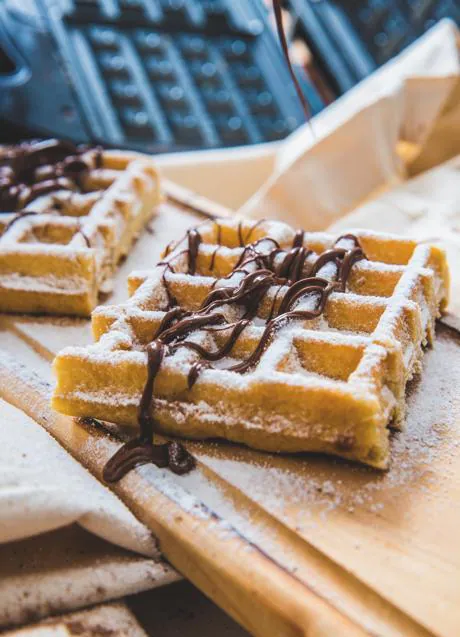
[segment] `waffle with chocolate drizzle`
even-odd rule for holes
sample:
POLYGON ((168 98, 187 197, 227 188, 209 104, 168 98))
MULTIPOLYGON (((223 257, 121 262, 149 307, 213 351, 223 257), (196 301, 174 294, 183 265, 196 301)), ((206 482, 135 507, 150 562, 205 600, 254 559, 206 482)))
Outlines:
POLYGON ((121 449, 106 467, 105 480, 115 481, 136 465, 150 461, 182 474, 193 466, 193 461, 180 443, 154 445, 155 433, 198 439, 222 438, 263 450, 278 452, 327 452, 383 469, 389 464, 389 426, 400 427, 404 420, 406 382, 419 368, 423 345, 433 340, 435 320, 447 302, 448 272, 444 253, 438 248, 395 236, 359 231, 339 237, 296 231, 281 222, 217 219, 190 230, 184 240, 167 248, 162 262, 150 271, 131 274, 129 281, 131 298, 122 305, 99 307, 93 314, 94 345, 84 348, 70 347, 62 351, 54 361, 57 384, 53 400, 54 409, 71 416, 92 417, 133 427, 137 437, 121 449))
POLYGON ((121 151, 108 151, 51 139, 0 148, 0 311, 78 315, 88 316, 97 303, 99 292, 108 290, 118 261, 128 252, 133 241, 153 215, 159 199, 158 177, 152 162, 121 151))

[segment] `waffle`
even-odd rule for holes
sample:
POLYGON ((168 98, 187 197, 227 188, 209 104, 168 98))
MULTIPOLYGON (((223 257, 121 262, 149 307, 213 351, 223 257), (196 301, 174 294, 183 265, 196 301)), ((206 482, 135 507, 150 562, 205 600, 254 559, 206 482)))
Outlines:
POLYGON ((3 147, 0 151, 0 311, 75 315, 88 316, 97 303, 99 292, 109 292, 113 274, 120 259, 127 254, 134 239, 152 216, 159 200, 158 177, 150 160, 134 159, 133 154, 74 146, 66 142, 48 140, 44 142, 31 142, 14 147, 3 147))
POLYGON ((205 222, 175 246, 168 246, 163 261, 150 271, 133 273, 129 279, 130 299, 122 305, 98 307, 91 318, 96 343, 86 348, 69 347, 56 356, 54 368, 58 380, 52 403, 57 411, 73 416, 92 417, 134 427, 151 420, 151 429, 166 434, 194 439, 221 438, 271 452, 327 452, 383 469, 389 464, 389 425, 399 429, 404 423, 406 382, 419 370, 423 346, 433 341, 435 320, 447 303, 448 271, 444 253, 438 248, 395 236, 362 231, 340 237, 325 234, 296 232, 282 222, 222 220, 205 222), (192 318, 194 330, 179 327, 192 318))

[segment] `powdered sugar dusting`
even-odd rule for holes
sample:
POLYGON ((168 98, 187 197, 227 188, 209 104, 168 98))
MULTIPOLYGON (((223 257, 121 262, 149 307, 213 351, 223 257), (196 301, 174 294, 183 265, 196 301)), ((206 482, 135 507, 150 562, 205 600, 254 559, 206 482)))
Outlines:
POLYGON ((392 462, 389 471, 385 474, 339 461, 309 456, 276 456, 247 451, 196 445, 196 452, 201 461, 208 465, 227 482, 238 488, 261 507, 298 530, 316 523, 318 510, 323 516, 338 508, 352 514, 362 509, 377 512, 387 506, 388 501, 405 498, 410 491, 424 489, 429 497, 430 481, 442 482, 447 486, 449 478, 448 466, 460 456, 460 399, 457 390, 460 379, 460 348, 443 327, 434 349, 425 354, 425 363, 422 375, 413 382, 408 400, 407 426, 405 431, 394 433, 391 438, 392 462))

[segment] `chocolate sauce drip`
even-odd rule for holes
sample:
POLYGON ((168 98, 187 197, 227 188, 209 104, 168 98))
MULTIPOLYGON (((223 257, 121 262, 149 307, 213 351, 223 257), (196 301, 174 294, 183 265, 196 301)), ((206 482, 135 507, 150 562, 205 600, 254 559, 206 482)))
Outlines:
POLYGON ((241 255, 233 270, 227 278, 231 276, 236 272, 245 271, 244 267, 251 263, 255 263, 260 267, 271 267, 276 256, 282 250, 276 240, 266 237, 268 238, 262 238, 253 243, 246 246, 241 255), (274 248, 269 254, 265 254, 258 252, 257 248, 265 242, 269 242, 273 244, 274 248))
POLYGON ((30 216, 34 216, 40 213, 30 210, 26 210, 28 211, 21 211, 14 216, 4 228, 4 233, 6 233, 16 222, 25 217, 30 216))
MULTIPOLYGON (((256 228, 260 226, 266 219, 261 219, 255 223, 249 230, 246 236, 247 237, 243 237, 243 230, 242 226, 244 221, 240 221, 237 228, 238 239, 239 241, 239 246, 242 247, 249 243, 251 237, 256 228)), ((221 243, 220 238, 220 233, 219 231, 218 243, 221 243)))
POLYGON ((303 229, 298 229, 295 234, 293 241, 293 248, 296 248, 303 247, 305 232, 303 229))
POLYGON ((198 251, 202 240, 201 236, 197 230, 193 229, 194 230, 189 230, 187 234, 188 238, 188 261, 189 263, 188 268, 188 274, 194 275, 196 271, 198 251))
POLYGON ((195 465, 194 459, 185 449, 181 444, 175 441, 159 445, 154 445, 150 442, 146 442, 139 439, 135 439, 125 444, 106 464, 103 471, 103 479, 108 483, 114 483, 118 481, 134 468, 140 466, 152 463, 161 468, 168 468, 176 474, 181 475, 187 473, 193 469, 195 465))
POLYGON ((214 251, 211 257, 209 268, 211 272, 212 271, 213 271, 215 266, 215 262, 216 256, 221 246, 219 244, 214 251))
POLYGON ((242 221, 240 221, 238 225, 237 232, 238 234, 239 246, 242 247, 244 246, 244 240, 242 234, 242 221))
POLYGON ((251 228, 248 233, 245 239, 244 243, 247 244, 252 236, 257 227, 259 227, 265 220, 266 219, 261 219, 255 223, 251 228))
MULTIPOLYGON (((211 289, 197 311, 185 310, 176 305, 167 287, 166 271, 173 270, 169 262, 164 263, 163 281, 168 295, 168 309, 146 351, 148 373, 139 408, 140 437, 122 447, 108 463, 104 471, 104 479, 109 482, 117 481, 133 468, 142 464, 153 463, 160 467, 169 467, 174 473, 185 473, 195 466, 195 460, 179 442, 153 445, 154 428, 153 406, 155 380, 165 357, 184 347, 197 353, 201 358, 191 366, 187 379, 190 390, 203 371, 212 367, 212 363, 228 355, 243 332, 255 317, 266 294, 272 287, 278 287, 261 339, 251 354, 246 359, 226 369, 243 374, 256 366, 278 330, 294 320, 304 321, 314 319, 323 313, 330 294, 334 292, 344 292, 353 264, 366 257, 355 235, 344 235, 337 240, 334 247, 326 251, 311 262, 312 251, 303 246, 304 232, 299 230, 294 237, 291 249, 285 253, 274 239, 263 238, 245 246, 240 258, 227 279, 239 272, 244 274, 238 285, 211 289), (211 350, 186 338, 196 330, 229 331, 228 336, 218 349, 211 350), (243 318, 228 324, 225 315, 215 310, 227 305, 236 305, 244 308, 243 318), (303 297, 313 295, 317 299, 315 308, 311 310, 295 309, 296 303, 303 297), (336 268, 335 280, 330 280, 316 276, 323 266, 332 262, 336 268), (352 240, 355 246, 349 250, 336 246, 343 239, 352 240), (269 241, 273 246, 270 251, 259 252, 258 248, 269 241), (257 269, 251 272, 246 269, 251 263, 257 269), (282 293, 281 302, 276 306, 282 293)), ((188 269, 194 274, 201 237, 196 230, 188 232, 188 269)), ((240 244, 244 246, 249 236, 243 240, 241 222, 237 231, 240 244)))
POLYGON ((153 420, 150 414, 153 399, 154 383, 162 361, 166 352, 166 348, 164 344, 158 340, 155 340, 147 346, 147 368, 148 374, 147 379, 140 402, 138 418, 140 426, 140 441, 149 443, 152 439, 153 435, 153 420))
POLYGON ((171 308, 177 305, 175 297, 172 294, 169 287, 166 277, 166 272, 169 271, 175 272, 172 267, 169 263, 160 262, 160 264, 164 264, 165 266, 162 277, 162 280, 167 297, 167 309, 171 308))
POLYGON ((311 107, 303 92, 291 62, 290 58, 288 45, 284 31, 283 25, 281 0, 273 0, 273 7, 277 31, 283 52, 285 57, 289 72, 295 87, 298 96, 303 108, 307 120, 309 120, 311 116, 311 107))
POLYGON ((294 282, 298 280, 302 277, 306 263, 307 257, 313 252, 302 247, 293 247, 286 255, 281 263, 276 269, 277 275, 282 278, 286 278, 289 282, 294 282))
POLYGON ((216 228, 216 243, 220 246, 222 243, 222 229, 221 225, 218 220, 214 220, 214 224, 216 228))
POLYGON ((82 237, 85 242, 85 243, 88 248, 91 248, 91 242, 88 236, 84 231, 80 225, 79 229, 79 233, 82 237))
POLYGON ((16 211, 42 195, 59 190, 81 191, 83 183, 83 178, 92 167, 91 162, 97 167, 102 166, 102 150, 98 148, 91 148, 85 145, 77 146, 70 142, 53 139, 48 140, 27 142, 8 148, 0 154, 0 213, 16 211), (90 150, 92 151, 91 161, 82 156, 90 150))
POLYGON ((159 340, 155 340, 147 346, 147 365, 148 375, 140 403, 138 417, 140 428, 140 437, 125 444, 107 463, 104 468, 103 477, 106 482, 111 483, 118 481, 132 469, 145 464, 152 463, 161 468, 169 467, 175 474, 184 474, 194 468, 195 462, 193 458, 181 444, 175 441, 159 445, 153 445, 154 422, 151 414, 154 391, 154 383, 162 361, 167 351, 167 347, 159 340))

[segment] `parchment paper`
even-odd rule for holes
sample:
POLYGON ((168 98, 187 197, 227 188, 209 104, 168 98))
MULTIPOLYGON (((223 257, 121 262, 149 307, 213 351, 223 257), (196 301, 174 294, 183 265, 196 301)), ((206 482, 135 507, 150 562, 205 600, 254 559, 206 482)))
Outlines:
POLYGON ((363 202, 376 196, 413 175, 460 153, 460 136, 452 131, 460 131, 460 67, 457 29, 453 22, 446 20, 441 22, 402 54, 383 67, 289 137, 279 148, 273 173, 259 191, 240 209, 240 213, 258 218, 265 217, 279 218, 310 230, 324 229, 363 202))

